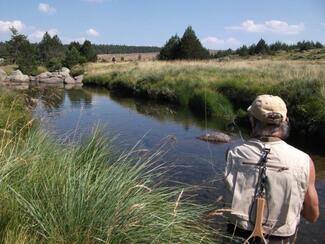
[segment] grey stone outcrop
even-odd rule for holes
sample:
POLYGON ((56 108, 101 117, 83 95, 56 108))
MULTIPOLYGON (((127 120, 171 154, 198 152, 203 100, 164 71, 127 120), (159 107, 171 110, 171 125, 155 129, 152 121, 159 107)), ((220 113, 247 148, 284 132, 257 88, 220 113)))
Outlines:
POLYGON ((13 71, 9 76, 7 76, 6 80, 7 82, 24 83, 28 83, 30 80, 29 76, 24 74, 19 70, 15 70, 17 71, 13 71))

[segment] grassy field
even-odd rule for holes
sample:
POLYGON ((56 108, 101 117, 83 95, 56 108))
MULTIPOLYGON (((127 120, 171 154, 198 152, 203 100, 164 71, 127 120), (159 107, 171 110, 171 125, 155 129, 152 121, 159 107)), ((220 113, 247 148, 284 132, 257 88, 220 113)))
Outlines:
POLYGON ((325 139, 325 60, 314 61, 254 60, 234 60, 230 61, 183 62, 179 61, 173 62, 133 62, 117 64, 91 63, 86 65, 85 84, 103 86, 121 94, 143 97, 160 101, 173 103, 188 107, 195 113, 202 116, 206 116, 229 122, 235 119, 245 117, 245 110, 257 95, 267 93, 281 96, 286 102, 289 108, 289 114, 294 130, 300 134, 315 135, 325 139))
POLYGON ((100 136, 100 131, 96 129, 89 139, 80 144, 60 144, 42 131, 36 125, 30 128, 30 111, 27 107, 28 101, 20 94, 5 90, 0 90, 0 106, 1 132, 10 131, 10 133, 1 135, 0 140, 0 196, 1 200, 0 217, 0 243, 215 243, 218 233, 202 221, 203 214, 207 211, 207 207, 194 204, 189 199, 189 195, 181 189, 163 187, 164 173, 168 170, 162 165, 157 163, 161 155, 161 151, 138 155, 136 147, 128 152, 120 153, 110 147, 110 143, 100 136))

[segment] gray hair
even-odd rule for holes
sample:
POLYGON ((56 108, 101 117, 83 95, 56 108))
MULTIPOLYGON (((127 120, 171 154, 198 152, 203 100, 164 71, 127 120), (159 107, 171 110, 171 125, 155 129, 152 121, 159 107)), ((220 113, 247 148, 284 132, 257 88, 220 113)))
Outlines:
POLYGON ((288 120, 283 121, 279 124, 267 124, 262 122, 251 116, 250 119, 252 127, 252 136, 259 138, 264 137, 277 137, 281 139, 285 139, 289 137, 290 131, 290 125, 288 120))

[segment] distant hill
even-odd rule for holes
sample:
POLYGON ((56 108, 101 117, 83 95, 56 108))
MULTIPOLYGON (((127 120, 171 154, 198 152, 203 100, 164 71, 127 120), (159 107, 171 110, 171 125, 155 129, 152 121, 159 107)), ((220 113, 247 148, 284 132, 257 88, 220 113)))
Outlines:
POLYGON ((160 50, 160 48, 155 46, 137 46, 117 45, 97 44, 93 44, 96 54, 116 54, 135 53, 150 53, 159 52, 160 50))

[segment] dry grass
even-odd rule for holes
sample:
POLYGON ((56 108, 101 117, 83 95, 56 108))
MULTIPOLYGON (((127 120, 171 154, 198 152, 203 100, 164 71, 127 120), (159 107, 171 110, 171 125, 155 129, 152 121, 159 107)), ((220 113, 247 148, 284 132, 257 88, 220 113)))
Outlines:
MULTIPOLYGON (((139 75, 150 72, 151 73, 158 73, 172 71, 172 73, 179 73, 184 70, 190 71, 195 70, 200 71, 200 74, 206 72, 208 73, 215 72, 219 73, 224 71, 228 73, 232 71, 234 76, 243 73, 249 72, 252 79, 259 79, 251 81, 270 82, 275 82, 287 80, 293 80, 297 79, 302 80, 322 80, 325 76, 325 61, 299 61, 289 60, 285 61, 281 60, 277 61, 267 60, 234 60, 225 62, 211 61, 189 61, 163 62, 159 61, 137 62, 128 62, 116 64, 108 63, 91 63, 86 65, 86 72, 91 75, 101 75, 113 72, 120 72, 129 71, 136 69, 139 75)), ((217 80, 217 77, 212 77, 207 75, 204 80, 217 80)))

